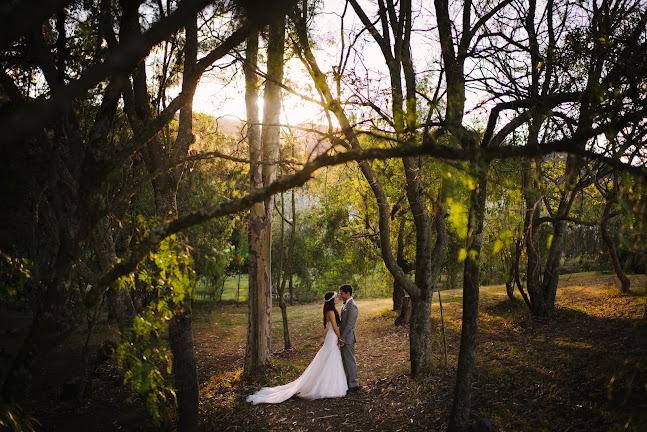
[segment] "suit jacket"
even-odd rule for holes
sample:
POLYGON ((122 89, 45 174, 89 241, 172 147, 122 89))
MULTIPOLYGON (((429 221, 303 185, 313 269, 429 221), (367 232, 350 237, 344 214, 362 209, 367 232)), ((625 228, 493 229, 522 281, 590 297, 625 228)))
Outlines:
POLYGON ((341 319, 341 323, 339 328, 340 332, 340 339, 346 344, 354 344, 356 341, 356 336, 355 327, 358 315, 358 309, 353 299, 348 301, 344 310, 342 310, 341 319))

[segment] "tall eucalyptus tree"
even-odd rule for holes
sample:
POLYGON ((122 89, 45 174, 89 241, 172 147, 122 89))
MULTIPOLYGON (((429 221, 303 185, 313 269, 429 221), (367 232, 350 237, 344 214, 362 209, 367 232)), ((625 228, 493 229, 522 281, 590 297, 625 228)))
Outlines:
MULTIPOLYGON (((254 191, 269 185, 276 179, 280 140, 281 86, 283 78, 286 15, 282 15, 269 25, 269 34, 267 50, 267 75, 264 89, 263 122, 259 122, 258 103, 259 77, 258 72, 258 33, 253 33, 247 40, 245 67, 247 119, 248 125, 248 140, 250 156, 250 189, 254 191)), ((249 307, 247 341, 245 357, 245 373, 249 373, 269 365, 271 354, 272 293, 271 254, 273 199, 268 198, 251 206, 249 220, 249 307)))

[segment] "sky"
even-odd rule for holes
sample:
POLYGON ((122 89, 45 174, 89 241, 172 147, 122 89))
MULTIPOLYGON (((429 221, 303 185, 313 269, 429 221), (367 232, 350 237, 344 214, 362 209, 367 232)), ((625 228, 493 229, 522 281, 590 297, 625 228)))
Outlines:
MULTIPOLYGON (((242 119, 246 119, 246 111, 244 99, 244 78, 241 70, 233 77, 222 77, 210 76, 205 76, 199 84, 194 99, 194 110, 217 117, 224 116, 242 119)), ((339 36, 340 16, 344 6, 345 0, 324 0, 320 13, 316 18, 317 26, 314 37, 317 41, 316 54, 318 63, 324 72, 332 71, 332 66, 339 61, 339 36)), ((326 123, 321 107, 311 102, 305 101, 295 96, 283 91, 283 123, 293 125, 308 123, 326 123)), ((311 80, 298 58, 292 58, 287 61, 285 71, 286 85, 296 89, 301 93, 313 97, 317 97, 312 91, 311 80)), ((372 69, 383 68, 384 61, 378 48, 372 44, 368 44, 363 49, 364 63, 372 69)), ((346 23, 345 26, 357 24, 354 14, 349 10, 346 17, 351 17, 352 22, 346 23)), ((262 109, 262 98, 259 98, 259 104, 262 109)), ((227 62, 233 59, 222 59, 227 62)))
MULTIPOLYGON (((228 83, 224 83, 219 79, 208 76, 202 79, 198 86, 194 99, 194 110, 217 117, 224 116, 246 120, 246 109, 244 97, 244 78, 241 70, 236 77, 228 83)), ((321 108, 315 104, 308 102, 289 94, 283 94, 283 124, 297 124, 308 123, 320 117, 321 108)), ((310 79, 301 68, 297 60, 290 60, 292 80, 305 81, 310 79)), ((262 96, 259 100, 259 107, 262 111, 262 96)))
MULTIPOLYGON (((205 76, 200 82, 194 100, 194 110, 217 117, 223 116, 245 120, 246 110, 244 99, 244 78, 241 70, 232 77, 230 71, 220 72, 220 76, 205 76)), ((354 58, 355 63, 350 63, 348 69, 354 70, 360 84, 354 89, 343 89, 346 96, 354 91, 371 100, 388 103, 384 98, 388 98, 390 85, 382 54, 374 41, 364 32, 366 38, 357 48, 360 56, 354 58), (361 82, 371 80, 370 89, 362 88, 361 82), (377 95, 381 90, 386 95, 380 100, 377 95)), ((341 48, 340 37, 340 17, 346 3, 345 0, 324 0, 315 20, 316 26, 313 30, 312 38, 315 42, 315 56, 323 72, 328 74, 339 61, 341 48)), ((427 25, 430 21, 432 12, 426 0, 414 0, 417 21, 414 17, 414 33, 412 37, 412 48, 416 72, 420 74, 418 78, 429 78, 435 84, 440 66, 433 61, 438 61, 439 55, 431 51, 438 45, 434 41, 438 33, 427 25)), ((319 124, 327 123, 320 106, 283 91, 282 123, 290 125, 319 124)), ((480 104, 488 96, 478 90, 467 88, 467 94, 465 122, 479 129, 485 126, 492 103, 480 104), (476 105, 480 108, 472 110, 476 105)), ((312 89, 311 80, 298 58, 291 58, 286 61, 285 76, 285 84, 311 97, 317 98, 312 89)), ((349 6, 344 22, 344 30, 359 29, 363 25, 349 6)), ((497 123, 499 128, 508 121, 513 113, 503 114, 497 123)), ((366 12, 370 18, 374 15, 371 10, 366 12)), ((262 96, 258 101, 262 110, 262 96)), ((361 2, 363 6, 373 2, 361 2)), ((329 79, 329 83, 333 88, 333 83, 329 79)), ((231 62, 231 57, 224 62, 231 62)))
MULTIPOLYGON (((220 76, 204 76, 199 85, 194 100, 194 110, 217 117, 226 116, 245 120, 246 116, 244 97, 244 78, 241 70, 232 77, 225 75, 220 70, 220 76)), ((323 0, 315 20, 316 26, 311 37, 315 42, 315 55, 320 67, 326 74, 339 62, 341 49, 340 34, 340 23, 346 0, 323 0)), ((371 80, 370 88, 347 88, 342 91, 347 95, 355 91, 372 101, 377 100, 377 93, 389 94, 390 83, 382 54, 376 43, 364 31, 364 41, 356 46, 360 56, 352 58, 346 70, 353 69, 361 81, 371 80)), ((419 79, 425 76, 435 83, 439 65, 433 62, 440 57, 432 51, 437 44, 429 41, 436 38, 436 31, 430 29, 427 23, 431 16, 428 3, 424 0, 414 0, 416 13, 412 43, 414 61, 417 72, 421 74, 419 79)), ((319 106, 283 91, 283 102, 282 123, 293 125, 308 123, 326 124, 326 120, 319 106)), ((285 74, 285 84, 313 98, 318 98, 313 92, 310 78, 298 58, 287 59, 285 74)), ((344 20, 344 28, 347 31, 364 27, 349 5, 344 20)), ((468 90, 468 107, 477 105, 483 96, 468 90)), ((466 118, 474 121, 483 115, 483 110, 467 114, 466 118)), ((363 7, 370 7, 371 2, 362 2, 363 7)), ((367 10, 367 16, 373 17, 373 11, 367 10)), ((262 96, 258 101, 262 109, 262 96)), ((231 57, 222 61, 231 62, 231 57)))

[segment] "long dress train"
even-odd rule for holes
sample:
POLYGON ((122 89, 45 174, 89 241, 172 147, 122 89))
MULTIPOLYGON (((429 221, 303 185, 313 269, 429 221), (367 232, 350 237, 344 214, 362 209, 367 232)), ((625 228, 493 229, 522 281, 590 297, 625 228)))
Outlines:
POLYGON ((299 378, 287 384, 275 387, 263 387, 252 395, 248 396, 246 400, 254 404, 263 403, 280 403, 295 395, 302 398, 308 399, 331 398, 344 396, 348 389, 340 351, 337 342, 337 337, 330 322, 329 323, 324 343, 310 364, 299 378))

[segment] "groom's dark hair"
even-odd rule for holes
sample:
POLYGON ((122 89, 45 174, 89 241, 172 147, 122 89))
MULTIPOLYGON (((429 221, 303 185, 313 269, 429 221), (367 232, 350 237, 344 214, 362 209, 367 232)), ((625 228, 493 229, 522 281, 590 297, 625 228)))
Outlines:
POLYGON ((343 284, 339 289, 344 292, 350 294, 352 297, 352 289, 351 285, 347 284, 343 284))

